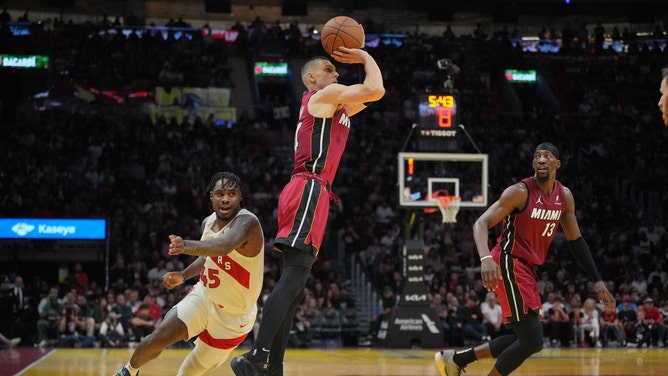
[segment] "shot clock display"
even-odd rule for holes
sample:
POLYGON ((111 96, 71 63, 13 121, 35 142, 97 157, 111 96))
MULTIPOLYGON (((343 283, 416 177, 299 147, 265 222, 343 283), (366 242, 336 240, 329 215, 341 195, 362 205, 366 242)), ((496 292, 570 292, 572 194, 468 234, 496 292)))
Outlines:
POLYGON ((457 137, 459 132, 458 111, 458 94, 456 90, 448 93, 433 93, 423 94, 418 96, 418 149, 422 151, 445 152, 453 152, 458 150, 457 137))
POLYGON ((425 129, 438 130, 447 130, 456 129, 458 124, 457 117, 457 98, 456 93, 442 94, 435 93, 420 95, 418 99, 419 119, 418 124, 421 130, 425 129))

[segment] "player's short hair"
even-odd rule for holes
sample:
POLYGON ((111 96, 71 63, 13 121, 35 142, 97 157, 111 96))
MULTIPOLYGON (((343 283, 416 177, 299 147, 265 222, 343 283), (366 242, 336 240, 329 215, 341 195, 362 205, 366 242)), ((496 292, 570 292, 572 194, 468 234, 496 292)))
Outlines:
POLYGON ((662 81, 668 79, 668 67, 664 67, 662 70, 662 81))
POLYGON ((306 61, 303 65, 301 71, 301 75, 302 81, 306 86, 307 82, 305 78, 306 74, 310 72, 314 69, 317 62, 322 61, 330 61, 327 57, 323 56, 314 56, 306 61))
POLYGON ((231 172, 216 172, 211 178, 206 191, 208 193, 212 192, 217 182, 220 181, 224 183, 225 188, 237 189, 241 192, 243 200, 247 197, 246 192, 246 188, 242 180, 235 174, 231 172))

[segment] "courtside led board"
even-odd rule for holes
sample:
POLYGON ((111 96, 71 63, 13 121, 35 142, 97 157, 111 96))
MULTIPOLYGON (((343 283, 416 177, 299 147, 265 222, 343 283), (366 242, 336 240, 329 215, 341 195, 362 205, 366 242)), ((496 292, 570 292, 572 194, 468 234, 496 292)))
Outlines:
POLYGON ((398 154, 398 194, 399 206, 403 208, 437 208, 436 196, 445 194, 461 196, 460 208, 486 208, 488 204, 488 154, 438 153, 425 153, 407 152, 398 154))

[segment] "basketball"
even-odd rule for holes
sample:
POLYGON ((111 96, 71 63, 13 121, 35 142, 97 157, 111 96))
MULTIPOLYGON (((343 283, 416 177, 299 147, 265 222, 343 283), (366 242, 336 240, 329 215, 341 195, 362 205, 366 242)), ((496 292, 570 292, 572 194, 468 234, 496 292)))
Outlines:
POLYGON ((354 19, 347 16, 336 16, 325 23, 322 29, 321 36, 321 43, 325 51, 330 55, 341 46, 349 48, 360 48, 364 47, 365 35, 363 26, 354 19))

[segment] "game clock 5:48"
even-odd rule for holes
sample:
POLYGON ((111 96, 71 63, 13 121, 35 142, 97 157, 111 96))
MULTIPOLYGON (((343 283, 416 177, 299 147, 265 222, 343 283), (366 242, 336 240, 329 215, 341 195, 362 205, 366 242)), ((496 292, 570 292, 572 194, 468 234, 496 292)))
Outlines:
POLYGON ((441 130, 445 131, 457 128, 458 121, 457 118, 458 103, 456 93, 450 93, 446 94, 438 93, 420 95, 418 99, 418 124, 421 130, 441 130))

